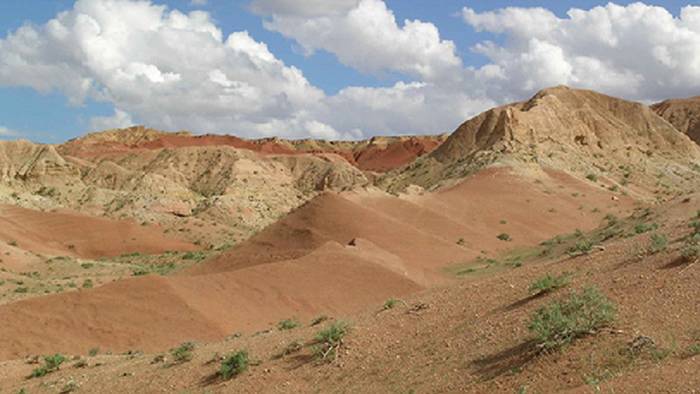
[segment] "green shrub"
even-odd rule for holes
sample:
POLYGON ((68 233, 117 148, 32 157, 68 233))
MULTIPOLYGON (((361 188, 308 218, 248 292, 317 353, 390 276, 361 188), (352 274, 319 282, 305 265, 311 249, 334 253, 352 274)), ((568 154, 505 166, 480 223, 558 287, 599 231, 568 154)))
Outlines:
POLYGON ((570 294, 568 298, 562 301, 555 301, 537 310, 532 317, 528 329, 536 335, 536 339, 540 347, 544 349, 555 349, 567 344, 579 337, 587 335, 609 324, 614 320, 616 311, 612 302, 595 287, 589 287, 578 293, 574 292, 570 294))
POLYGON ((634 231, 636 234, 641 234, 652 230, 657 228, 658 226, 655 224, 640 223, 636 225, 635 224, 634 231))
POLYGON ((506 241, 511 241, 512 239, 509 234, 505 233, 502 233, 497 236, 497 237, 499 240, 506 241))
POLYGON ((17 293, 23 294, 28 293, 29 289, 26 287, 21 286, 23 287, 18 287, 14 289, 14 292, 17 293))
POLYGON ((205 258, 205 254, 203 252, 199 251, 194 251, 196 252, 188 252, 183 255, 182 259, 185 260, 189 260, 200 261, 204 259, 205 258))
POLYGON ((92 263, 82 263, 81 266, 83 269, 90 269, 94 267, 94 264, 92 263))
POLYGON ((62 363, 66 360, 65 356, 57 353, 57 354, 44 357, 44 365, 33 370, 29 378, 34 378, 41 377, 53 372, 57 371, 62 363))
POLYGON ((287 319, 280 321, 277 326, 278 330, 282 331, 283 330, 290 330, 295 328, 299 326, 300 324, 299 322, 294 319, 287 319))
POLYGON ((228 380, 235 376, 236 376, 243 372, 247 369, 249 364, 249 360, 248 353, 242 350, 235 353, 231 354, 224 358, 222 362, 220 367, 219 374, 223 379, 228 380))
POLYGON ((96 356, 99 352, 99 348, 98 347, 94 347, 89 350, 88 355, 92 357, 96 356))
POLYGON ((700 258, 700 239, 694 239, 697 237, 689 237, 684 243, 681 249, 681 256, 685 261, 689 262, 693 262, 700 258))
POLYGON ((686 350, 684 356, 686 357, 693 357, 697 355, 700 355, 700 343, 690 345, 686 350))
POLYGON ((349 331, 349 325, 342 321, 336 321, 328 327, 318 332, 315 337, 316 343, 314 347, 314 358, 321 360, 331 360, 336 358, 338 348, 342 345, 342 341, 344 337, 349 331))
POLYGON ((195 347, 194 343, 190 342, 186 342, 171 350, 171 354, 173 357, 175 363, 182 363, 190 361, 193 357, 192 352, 195 347))
POLYGON ((593 243, 586 239, 582 239, 584 240, 579 241, 573 246, 568 249, 567 252, 570 256, 575 256, 587 254, 591 251, 593 247, 593 243))
POLYGON ((565 274, 558 276, 553 276, 549 274, 539 278, 532 283, 529 288, 529 292, 533 295, 545 294, 561 288, 566 286, 569 282, 569 277, 565 274))
POLYGON ((82 285, 83 288, 88 289, 93 287, 93 281, 90 279, 85 279, 82 285))
POLYGON ((398 299, 392 298, 388 298, 383 305, 383 310, 387 310, 392 309, 400 302, 398 299))
POLYGON ((593 182, 596 182, 598 179, 597 175, 593 173, 589 173, 584 177, 589 180, 593 182))
POLYGON ((651 235, 650 239, 651 243, 649 250, 652 254, 656 254, 667 249, 668 242, 667 238, 662 234, 656 234, 656 233, 651 235))

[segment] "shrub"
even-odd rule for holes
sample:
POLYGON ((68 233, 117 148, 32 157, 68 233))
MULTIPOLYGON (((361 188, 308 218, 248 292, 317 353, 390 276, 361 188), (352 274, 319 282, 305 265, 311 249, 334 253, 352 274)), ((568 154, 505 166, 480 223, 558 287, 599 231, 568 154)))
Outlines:
POLYGON ((205 258, 205 254, 203 252, 199 251, 194 251, 196 252, 188 252, 183 255, 182 259, 185 260, 192 260, 197 261, 197 262, 202 260, 205 258))
POLYGON ((21 286, 23 287, 18 287, 14 289, 14 292, 16 293, 25 294, 23 293, 28 293, 28 289, 29 288, 21 286))
POLYGON ((694 239, 694 237, 689 237, 684 243, 681 252, 681 256, 685 261, 689 262, 693 262, 700 258, 700 240, 694 239))
POLYGON ((96 356, 99 352, 99 348, 95 347, 96 348, 91 348, 88 353, 88 355, 92 357, 96 356))
POLYGON ((278 330, 282 331, 283 330, 290 330, 295 328, 299 326, 300 324, 299 322, 294 319, 287 319, 280 321, 277 326, 278 330))
POLYGON ((539 295, 548 293, 566 286, 569 282, 568 275, 564 274, 559 276, 554 276, 547 274, 548 275, 539 278, 532 283, 529 288, 529 292, 533 295, 539 295))
POLYGON ((511 241, 512 239, 509 234, 505 233, 502 233, 497 236, 497 237, 499 240, 506 241, 511 241))
POLYGON ((648 250, 653 254, 655 254, 665 250, 668 243, 667 239, 664 235, 655 233, 651 235, 650 240, 651 238, 651 244, 648 250))
POLYGON ((697 355, 700 355, 700 343, 690 345, 686 350, 685 353, 685 357, 693 357, 697 355))
POLYGON ((224 358, 222 362, 220 367, 219 374, 224 380, 228 380, 233 377, 238 375, 246 370, 249 364, 249 360, 248 353, 242 350, 235 353, 231 354, 224 358))
POLYGON ((390 299, 386 300, 383 306, 383 310, 387 310, 392 309, 399 303, 399 299, 389 298, 390 299))
POLYGON ((190 342, 186 342, 173 349, 171 349, 171 353, 173 357, 175 363, 182 363, 190 361, 193 357, 192 352, 195 347, 194 343, 190 342))
POLYGON ((93 287, 93 281, 90 279, 85 279, 82 285, 83 288, 88 289, 93 287))
POLYGON ((641 234, 657 228, 658 226, 655 224, 640 223, 636 225, 635 224, 634 231, 636 234, 641 234))
POLYGON ((591 333, 611 323, 614 319, 616 311, 612 302, 595 287, 588 287, 579 293, 573 292, 566 300, 553 302, 537 310, 531 319, 528 329, 535 334, 539 346, 544 349, 555 349, 567 344, 577 338, 591 333))
POLYGON ((584 240, 579 241, 573 246, 568 249, 567 252, 570 256, 575 256, 587 254, 592 250, 593 244, 588 240, 584 239, 584 240))
POLYGON ((465 241, 464 238, 459 238, 456 243, 456 244, 461 246, 465 245, 465 241))
POLYGON ((593 182, 596 182, 598 179, 597 175, 593 173, 589 173, 584 177, 589 180, 593 182))
POLYGON ((92 263, 82 263, 81 266, 83 269, 90 269, 94 267, 94 264, 92 263))
POLYGON ((342 345, 342 340, 349 330, 349 325, 342 321, 336 321, 328 327, 318 332, 315 338, 316 342, 316 346, 314 348, 314 357, 320 360, 331 360, 336 358, 338 348, 342 345))
POLYGON ((66 359, 63 355, 57 353, 57 354, 44 357, 44 365, 33 370, 29 378, 34 378, 41 377, 58 370, 60 366, 66 359))

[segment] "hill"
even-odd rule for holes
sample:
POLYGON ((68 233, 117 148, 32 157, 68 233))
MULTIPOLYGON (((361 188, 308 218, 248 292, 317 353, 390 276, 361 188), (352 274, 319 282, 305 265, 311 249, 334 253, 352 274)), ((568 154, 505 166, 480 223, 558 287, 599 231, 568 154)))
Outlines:
POLYGON ((673 125, 679 130, 688 135, 696 143, 700 144, 700 96, 683 99, 669 99, 653 105, 651 107, 654 111, 673 125))
POLYGON ((700 158, 700 148, 649 108, 639 103, 631 102, 590 91, 559 86, 540 91, 529 100, 491 109, 463 123, 439 148, 409 165, 385 175, 379 183, 390 190, 402 190, 412 183, 427 188, 436 188, 495 163, 518 163, 522 165, 558 169, 580 177, 599 178, 609 186, 626 189, 640 198, 665 198, 697 187, 696 167, 700 158))

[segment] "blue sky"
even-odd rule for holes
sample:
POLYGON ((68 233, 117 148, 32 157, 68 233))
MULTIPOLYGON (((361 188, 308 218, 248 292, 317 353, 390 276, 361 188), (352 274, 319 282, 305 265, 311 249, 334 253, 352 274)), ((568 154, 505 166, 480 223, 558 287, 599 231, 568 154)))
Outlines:
MULTIPOLYGON (((472 96, 439 88, 441 84, 434 75, 430 77, 395 65, 380 66, 381 70, 368 70, 352 61, 342 61, 343 53, 342 43, 319 43, 307 37, 298 37, 282 28, 266 26, 263 22, 272 20, 272 15, 262 15, 251 12, 250 1, 212 0, 201 6, 193 6, 189 0, 153 1, 154 4, 163 4, 186 13, 196 9, 207 11, 213 24, 222 31, 224 39, 234 32, 247 31, 254 41, 266 44, 270 52, 286 66, 293 66, 300 70, 308 83, 322 92, 323 97, 317 101, 342 102, 341 109, 354 107, 360 116, 371 111, 372 122, 352 122, 352 116, 336 118, 329 114, 338 111, 324 103, 318 114, 301 120, 300 116, 307 116, 304 102, 297 103, 296 113, 283 116, 255 113, 243 120, 237 119, 228 126, 227 117, 217 114, 210 119, 204 118, 189 122, 195 115, 175 121, 166 113, 150 114, 148 107, 89 94, 78 102, 69 102, 70 92, 56 85, 42 93, 31 83, 15 83, 11 77, 0 78, 0 129, 10 130, 14 135, 3 138, 23 137, 43 142, 59 142, 82 134, 94 128, 96 117, 110 118, 118 107, 123 107, 131 123, 144 123, 163 128, 192 128, 202 124, 200 131, 236 133, 247 136, 270 135, 276 127, 295 129, 295 133, 278 132, 283 136, 294 137, 307 136, 305 129, 316 127, 320 132, 310 135, 358 138, 381 133, 438 132, 456 125, 462 118, 505 100, 516 99, 541 87, 536 81, 507 94, 508 85, 479 87, 481 94, 472 96), (429 92, 421 92, 420 101, 442 107, 453 94, 459 110, 435 113, 445 119, 438 130, 425 130, 431 122, 413 122, 416 126, 393 119, 402 116, 393 109, 384 111, 367 110, 359 103, 343 101, 338 95, 347 86, 367 88, 395 88, 398 83, 428 85, 435 88, 429 92), (315 46, 313 54, 304 53, 302 47, 315 46), (259 121, 266 117, 274 117, 275 122, 259 121)), ((385 0, 386 8, 395 15, 398 27, 402 28, 404 19, 418 19, 437 27, 440 42, 447 40, 454 42, 454 55, 461 60, 460 70, 477 69, 494 63, 506 71, 506 60, 502 66, 492 56, 472 50, 474 46, 488 40, 509 51, 523 50, 515 43, 529 38, 521 32, 503 32, 494 27, 480 28, 465 22, 462 11, 465 6, 480 15, 510 7, 518 7, 525 10, 535 7, 545 7, 559 18, 567 19, 567 10, 573 7, 588 10, 607 1, 527 1, 385 0)), ((0 40, 9 38, 23 25, 30 24, 38 29, 60 12, 73 10, 74 2, 66 0, 34 0, 30 1, 0 1, 0 40)), ((662 86, 642 86, 628 92, 612 83, 599 83, 602 88, 637 100, 657 99, 649 91, 665 91, 674 81, 662 86)), ((688 1, 666 0, 652 3, 664 8, 678 21, 681 8, 688 5, 688 1)), ((644 76, 644 71, 627 70, 621 59, 620 64, 608 65, 621 75, 638 74, 644 76)), ((571 84, 583 80, 573 70, 570 76, 562 76, 563 82, 571 84)), ((560 45, 571 58, 580 56, 564 46, 560 45)), ((468 81, 464 83, 465 92, 476 82, 468 81)), ((621 6, 629 5, 629 1, 616 1, 621 6)), ((686 94, 686 90, 678 88, 678 94, 686 94)), ((285 16, 293 21, 297 16, 285 16)), ((543 78, 542 83, 548 82, 550 78, 543 78)), ((4 66, 0 57, 0 70, 4 66)), ((676 92, 669 87, 668 93, 676 92)))

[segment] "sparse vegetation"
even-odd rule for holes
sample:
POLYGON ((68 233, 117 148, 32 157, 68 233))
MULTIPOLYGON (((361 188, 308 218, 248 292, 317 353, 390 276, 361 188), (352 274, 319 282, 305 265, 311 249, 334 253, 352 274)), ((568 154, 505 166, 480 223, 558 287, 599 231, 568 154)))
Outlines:
POLYGON ((549 274, 543 276, 534 281, 530 286, 528 290, 533 295, 542 295, 564 287, 569 284, 569 277, 566 273, 558 276, 553 276, 549 274))
POLYGON ((349 326, 346 322, 340 321, 336 321, 326 328, 318 332, 315 337, 316 343, 313 350, 314 357, 319 360, 332 360, 336 358, 338 349, 342 346, 343 339, 349 330, 349 326))
POLYGON ((650 240, 651 242, 649 247, 649 251, 652 255, 666 250, 668 243, 666 236, 662 234, 657 234, 655 233, 651 235, 650 240))
POLYGON ((593 243, 586 239, 584 239, 579 241, 574 245, 570 247, 567 251, 568 254, 573 257, 575 256, 584 255, 590 253, 593 247, 593 243))
POLYGON ((658 227, 656 224, 640 223, 636 225, 635 224, 634 230, 635 234, 642 234, 649 231, 656 229, 658 227))
POLYGON ((86 289, 92 288, 94 285, 92 280, 88 278, 83 281, 82 287, 86 289))
POLYGON ((183 255, 182 259, 185 260, 193 260, 198 262, 202 260, 206 257, 205 253, 201 251, 195 251, 193 252, 188 252, 183 255))
POLYGON ((502 233, 498 235, 497 234, 497 238, 500 240, 505 241, 511 241, 512 239, 510 235, 506 233, 502 233))
POLYGON ((249 363, 249 357, 247 351, 241 350, 227 356, 223 360, 220 367, 219 374, 224 380, 228 380, 240 374, 245 371, 248 367, 249 363))
POLYGON ((400 300, 393 298, 388 298, 383 305, 383 310, 387 310, 392 309, 400 302, 400 300))
POLYGON ((611 323, 615 319, 616 310, 612 302, 594 286, 583 289, 580 293, 575 292, 571 293, 568 298, 562 301, 555 301, 537 310, 532 317, 528 329, 535 334, 538 345, 544 349, 555 349, 565 345, 579 337, 587 335, 611 323))
POLYGON ((44 365, 33 370, 29 378, 35 378, 42 377, 50 373, 57 371, 62 363, 66 360, 65 356, 59 353, 52 355, 44 357, 44 365))
POLYGON ((290 330, 298 327, 300 324, 297 320, 292 318, 293 319, 285 319, 279 322, 277 326, 278 330, 282 331, 285 330, 290 330))
POLYGON ((593 173, 589 173, 584 177, 589 180, 593 182, 596 182, 598 179, 597 175, 593 173))
POLYGON ((459 238, 456 243, 458 245, 462 246, 466 243, 465 242, 464 238, 459 238))
POLYGON ((190 342, 186 342, 171 350, 171 354, 173 357, 173 363, 177 364, 186 362, 190 361, 193 357, 192 351, 193 351, 195 347, 194 343, 190 342))
POLYGON ((99 352, 99 348, 95 347, 89 350, 88 355, 92 357, 96 356, 99 352))

